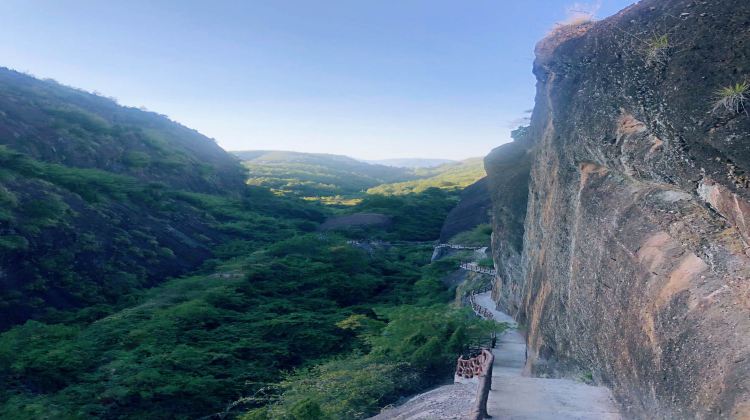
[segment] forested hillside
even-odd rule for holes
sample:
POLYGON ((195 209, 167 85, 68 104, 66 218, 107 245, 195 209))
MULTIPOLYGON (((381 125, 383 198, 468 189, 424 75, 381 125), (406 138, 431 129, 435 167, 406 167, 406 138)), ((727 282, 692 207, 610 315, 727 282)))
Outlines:
MULTIPOLYGON (((0 392, 0 418, 194 418, 222 411, 235 400, 265 390, 272 393, 262 400, 248 400, 237 409, 272 403, 275 390, 265 389, 281 380, 283 371, 345 353, 351 366, 327 397, 350 398, 347 376, 355 380, 373 379, 373 383, 362 383, 367 405, 340 401, 338 410, 372 411, 406 393, 415 391, 449 375, 453 359, 462 346, 463 335, 445 343, 459 326, 466 335, 471 322, 457 313, 451 316, 456 320, 434 332, 424 328, 432 318, 449 316, 443 303, 451 297, 438 278, 453 262, 426 271, 432 249, 428 246, 378 250, 374 255, 347 245, 341 238, 300 234, 187 277, 172 280, 145 293, 127 296, 131 303, 107 316, 56 323, 29 322, 0 335, 0 379, 5 385, 0 392), (358 354, 370 352, 374 335, 379 335, 390 321, 406 322, 405 331, 391 332, 375 345, 385 355, 359 359, 358 354), (370 366, 389 376, 355 378, 370 366), (423 336, 404 347, 399 339, 417 334, 423 336), (439 334, 441 342, 430 340, 433 334, 439 334), (397 350, 398 357, 387 356, 397 350)), ((304 383, 318 377, 301 374, 298 385, 284 385, 293 393, 307 395, 310 391, 304 383)))
POLYGON ((43 81, 5 68, 0 68, 0 143, 37 160, 79 168, 92 168, 134 177, 145 182, 160 182, 176 188, 198 192, 236 192, 241 187, 243 172, 236 158, 228 154, 210 139, 161 115, 132 108, 119 106, 114 100, 58 84, 50 80, 43 81))
POLYGON ((429 188, 436 188, 453 191, 458 191, 472 184, 482 178, 486 175, 483 164, 482 159, 478 158, 473 158, 458 162, 446 163, 435 167, 421 168, 415 169, 414 173, 418 179, 407 181, 386 184, 371 188, 366 192, 373 194, 400 195, 423 192, 429 188))
POLYGON ((250 173, 249 184, 266 187, 282 193, 305 197, 337 196, 357 194, 377 185, 414 179, 418 177, 412 170, 362 162, 345 156, 281 151, 245 151, 233 153, 243 161, 243 163, 250 173))
MULTIPOLYGON (((336 216, 357 215, 383 215, 391 220, 387 227, 370 228, 346 222, 334 224, 342 226, 339 230, 349 237, 358 239, 373 238, 389 240, 436 240, 440 235, 440 227, 450 211, 458 202, 462 190, 484 176, 484 168, 480 159, 470 159, 460 162, 436 163, 435 167, 413 168, 385 166, 361 162, 346 156, 279 151, 247 151, 235 153, 249 170, 249 184, 269 188, 277 194, 286 196, 299 197, 329 205, 328 209, 336 216)), ((458 229, 455 233, 475 227, 475 223, 458 229)), ((409 162, 422 161, 413 159, 409 162)))
MULTIPOLYGON (((0 276, 0 330, 30 318, 54 318, 60 310, 118 303, 125 294, 159 283, 162 279, 194 269, 215 253, 217 247, 236 238, 266 240, 267 232, 277 225, 267 223, 267 218, 286 217, 282 208, 299 204, 282 204, 266 191, 244 186, 245 173, 238 161, 209 139, 162 116, 120 106, 108 99, 4 69, 0 71, 0 276)), ((317 211, 305 208, 298 211, 304 218, 323 219, 317 211)))
POLYGON ((454 191, 434 189, 399 196, 365 195, 362 190, 379 182, 414 178, 413 172, 325 156, 313 164, 308 154, 298 163, 285 156, 277 167, 272 153, 248 165, 251 180, 272 166, 280 178, 300 180, 312 172, 360 200, 344 210, 301 199, 298 195, 329 193, 316 187, 302 194, 294 187, 282 195, 272 184, 246 185, 247 174, 236 158, 224 152, 211 140, 160 115, 118 106, 112 100, 2 69, 0 79, 0 345, 0 418, 140 418, 189 419, 207 416, 258 418, 325 418, 361 418, 402 397, 450 377, 456 354, 484 327, 464 311, 447 306, 454 293, 440 279, 457 266, 456 259, 430 264, 432 248, 428 243, 361 249, 346 242, 347 238, 436 241, 444 218, 458 197, 454 191), (336 213, 381 212, 394 220, 392 228, 335 232, 318 232, 319 223, 336 213))
POLYGON ((398 166, 399 159, 383 161, 394 163, 388 165, 375 162, 369 163, 338 155, 305 153, 282 151, 245 151, 233 152, 250 172, 248 184, 266 187, 283 194, 309 198, 326 196, 352 199, 361 196, 365 192, 372 194, 399 195, 423 192, 429 188, 436 188, 454 191, 462 189, 482 178, 485 174, 482 160, 478 158, 456 162, 440 160, 427 160, 411 159, 403 161, 417 165, 420 161, 424 166, 398 166))

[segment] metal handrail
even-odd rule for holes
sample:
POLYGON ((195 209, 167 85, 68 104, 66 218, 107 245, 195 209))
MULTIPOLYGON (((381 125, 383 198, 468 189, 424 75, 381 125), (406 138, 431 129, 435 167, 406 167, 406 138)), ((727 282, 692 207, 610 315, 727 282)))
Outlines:
MULTIPOLYGON (((478 338, 475 346, 471 342, 465 352, 473 354, 472 350, 476 350, 479 354, 474 357, 464 359, 463 355, 459 356, 456 369, 456 377, 470 379, 476 376, 479 380, 477 395, 474 405, 468 417, 471 420, 480 420, 490 417, 487 411, 487 406, 488 396, 491 389, 492 375, 492 367, 494 359, 491 349, 495 347, 497 336, 494 331, 487 339, 478 338), (482 345, 488 342, 490 342, 486 345, 482 345)), ((492 283, 480 289, 467 292, 466 294, 471 307, 475 314, 483 319, 494 320, 495 318, 492 312, 477 303, 475 298, 476 294, 484 293, 493 290, 492 283)))

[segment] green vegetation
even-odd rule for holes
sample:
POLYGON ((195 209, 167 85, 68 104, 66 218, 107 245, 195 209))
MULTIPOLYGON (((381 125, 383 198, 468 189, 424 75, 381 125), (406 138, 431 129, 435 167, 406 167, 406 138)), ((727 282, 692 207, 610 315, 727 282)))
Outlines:
POLYGON ((24 279, 23 283, 8 289, 0 288, 0 311, 3 315, 0 327, 6 327, 29 318, 57 317, 57 309, 116 303, 126 294, 152 285, 155 276, 178 273, 198 264, 212 254, 225 257, 285 238, 298 231, 312 231, 323 218, 322 213, 307 204, 278 198, 266 190, 248 187, 238 196, 218 196, 172 189, 162 184, 141 182, 132 177, 95 169, 86 169, 41 162, 0 145, 0 199, 4 204, 0 217, 3 229, 0 242, 6 261, 13 261, 14 274, 24 279), (180 230, 167 230, 168 224, 180 230), (93 260, 98 264, 84 264, 93 260))
POLYGON ((339 213, 376 213, 390 216, 393 222, 391 228, 386 231, 364 228, 349 228, 345 233, 348 237, 360 239, 371 238, 390 240, 406 240, 429 241, 439 238, 442 225, 449 211, 458 203, 461 190, 484 176, 483 162, 479 159, 471 159, 460 163, 442 165, 436 168, 420 169, 414 171, 425 179, 401 183, 385 184, 368 190, 366 195, 359 195, 355 202, 345 210, 340 210, 339 213))
POLYGON ((440 280, 457 265, 455 259, 429 263, 432 247, 417 242, 435 240, 467 171, 457 168, 416 173, 322 155, 297 162, 288 155, 245 156, 258 171, 248 187, 242 167, 206 137, 157 115, 119 106, 111 100, 0 69, 0 132, 18 134, 0 138, 0 380, 0 419, 170 418, 185 419, 223 413, 250 418, 361 418, 402 396, 449 378, 457 353, 489 325, 448 304, 455 293, 440 280), (374 212, 389 215, 395 223, 388 229, 355 229, 338 234, 318 232, 319 224, 328 216, 347 212, 374 212), (364 195, 363 191, 378 184, 431 176, 455 177, 453 184, 407 188, 395 195, 364 195), (402 240, 402 244, 362 250, 345 242, 349 238, 402 240), (346 208, 328 208, 310 200, 350 205, 346 208))
POLYGON ((33 159, 72 167, 98 169, 135 178, 144 183, 159 182, 175 188, 211 193, 236 191, 241 187, 244 176, 242 167, 211 140, 158 114, 120 106, 112 100, 58 84, 53 81, 42 81, 0 67, 0 130, 15 134, 2 137, 0 143, 33 159))
POLYGON ((492 258, 486 257, 488 258, 483 258, 476 262, 480 267, 489 268, 494 268, 494 263, 492 258))
MULTIPOLYGON (((127 294, 151 287, 167 278, 194 270, 220 246, 236 239, 254 239, 256 243, 280 240, 283 231, 311 221, 293 221, 250 202, 253 192, 244 185, 245 174, 240 164, 209 139, 160 115, 119 106, 112 100, 0 68, 0 133, 0 181, 0 270, 3 280, 0 284, 0 331, 28 319, 48 319, 78 308, 115 304, 127 294), (230 220, 182 197, 182 192, 212 195, 240 203, 256 221, 257 230, 245 219, 230 220), (244 231, 227 229, 233 224, 244 224, 244 231)), ((294 203, 301 208, 312 208, 308 203, 294 203)))
POLYGON ((478 246, 480 247, 485 246, 489 247, 490 245, 492 231, 492 227, 488 224, 480 224, 471 230, 460 233, 451 238, 448 242, 452 244, 471 246, 478 246))
POLYGON ((350 229, 345 235, 355 238, 373 238, 389 240, 431 241, 438 238, 442 224, 451 208, 455 206, 458 199, 456 195, 446 191, 435 188, 431 188, 417 194, 399 195, 390 196, 386 195, 366 195, 361 202, 352 208, 349 212, 381 213, 392 217, 393 221, 392 227, 386 231, 367 229, 350 229))
POLYGON ((482 159, 477 158, 455 163, 444 164, 433 168, 416 169, 415 174, 421 178, 416 180, 381 185, 367 190, 368 194, 401 195, 407 194, 420 193, 432 188, 436 188, 454 191, 460 190, 472 184, 482 178, 486 175, 482 159))
POLYGON ((482 159, 470 159, 462 162, 450 163, 430 168, 408 169, 367 164, 342 156, 287 152, 254 151, 250 152, 236 152, 250 171, 249 184, 269 188, 279 195, 301 197, 308 201, 333 206, 334 214, 371 213, 383 214, 392 218, 392 227, 386 231, 379 229, 356 227, 347 228, 343 233, 351 238, 362 239, 409 240, 428 241, 438 238, 442 224, 448 212, 458 202, 460 190, 485 176, 482 159), (420 179, 395 183, 387 180, 400 179, 420 179))
POLYGON ((723 87, 716 91, 716 99, 713 106, 712 112, 716 113, 723 112, 735 115, 747 111, 745 103, 748 99, 748 95, 750 91, 750 82, 745 81, 728 86, 723 87))
POLYGON ((304 197, 304 200, 308 201, 317 202, 324 205, 329 206, 344 208, 354 206, 360 203, 363 200, 360 198, 337 195, 334 196, 310 197, 304 197))
POLYGON ((370 164, 343 156, 334 155, 273 151, 252 151, 248 152, 235 152, 250 173, 248 184, 265 187, 286 195, 296 196, 338 204, 345 204, 345 199, 339 200, 334 197, 358 195, 369 188, 385 183, 409 180, 417 177, 411 170, 370 164))
MULTIPOLYGON (((311 233, 323 218, 321 210, 304 202, 278 196, 263 188, 249 187, 236 197, 205 194, 140 183, 128 176, 41 162, 5 149, 0 149, 4 185, 0 199, 9 209, 7 221, 19 235, 2 236, 0 248, 22 252, 47 228, 82 229, 76 246, 66 253, 32 256, 29 261, 54 273, 66 274, 70 296, 80 296, 84 304, 80 309, 50 308, 41 300, 32 301, 47 313, 39 320, 26 322, 0 334, 0 379, 5 385, 0 392, 0 418, 80 418, 105 417, 189 418, 221 412, 240 396, 272 389, 267 399, 250 398, 234 406, 233 413, 253 408, 251 416, 276 416, 362 417, 408 393, 416 392, 447 377, 462 346, 482 326, 466 313, 448 307, 452 294, 439 279, 457 264, 453 260, 428 265, 431 246, 403 246, 366 253, 345 244, 341 237, 311 233), (224 236, 202 239, 211 246, 213 256, 199 272, 151 288, 139 266, 175 259, 175 252, 147 229, 118 230, 109 249, 124 254, 131 267, 111 261, 95 268, 113 271, 101 284, 86 280, 90 274, 71 264, 101 248, 100 232, 85 229, 76 218, 122 202, 153 215, 199 215, 207 230, 224 236), (17 182, 35 182, 50 192, 29 202, 26 190, 17 189, 17 182)), ((373 237, 419 240, 436 238, 446 213, 455 203, 455 194, 431 188, 422 193, 396 196, 367 196, 355 208, 359 211, 379 211, 390 215, 398 222, 392 231, 358 232, 373 237)), ((52 291, 52 284, 37 280, 26 293, 52 291)), ((3 297, 21 300, 24 295, 7 292, 3 297)))
POLYGON ((36 178, 47 182, 75 193, 89 202, 101 201, 105 196, 118 199, 126 198, 131 194, 142 194, 146 187, 137 180, 129 177, 95 169, 84 169, 40 162, 20 153, 9 150, 6 146, 0 145, 0 165, 1 177, 6 180, 15 177, 22 177, 26 179, 36 178))
POLYGON ((409 169, 365 163, 344 156, 273 151, 252 151, 248 152, 235 152, 249 171, 250 175, 247 184, 265 187, 282 195, 302 197, 308 200, 341 207, 355 206, 366 194, 377 195, 396 195, 419 194, 431 188, 458 191, 475 182, 485 176, 482 160, 478 158, 426 168, 409 169))
POLYGON ((582 382, 591 385, 595 384, 594 383, 593 373, 590 371, 585 371, 580 374, 579 379, 582 382))
POLYGON ((669 56, 670 42, 667 34, 655 36, 646 42, 646 60, 647 64, 652 65, 658 64, 659 65, 664 65, 667 63, 669 56))
POLYGON ((250 395, 277 381, 282 371, 339 354, 345 356, 297 371, 282 382, 273 412, 295 411, 304 399, 316 403, 328 419, 341 413, 368 413, 408 392, 412 392, 444 378, 468 335, 481 327, 465 312, 449 309, 445 304, 451 295, 438 280, 455 262, 428 265, 430 247, 416 247, 382 250, 372 256, 344 244, 341 239, 312 234, 297 236, 245 257, 231 259, 205 274, 175 279, 145 293, 129 296, 130 304, 119 310, 96 308, 107 315, 94 320, 56 324, 31 321, 0 335, 0 377, 6 385, 0 392, 0 418, 30 418, 42 414, 56 418, 127 417, 172 418, 194 418, 196 414, 218 412, 239 395, 250 395), (378 371, 386 376, 373 378, 378 371))
POLYGON ((456 356, 463 350, 470 337, 481 335, 492 327, 476 320, 465 310, 447 309, 442 305, 422 307, 407 306, 392 310, 385 315, 388 324, 363 327, 363 337, 372 347, 366 356, 358 353, 326 362, 307 369, 302 369, 289 376, 280 384, 281 394, 273 405, 249 412, 243 419, 263 418, 278 419, 299 419, 298 409, 303 406, 318 413, 316 419, 352 419, 363 418, 377 413, 378 409, 397 400, 401 396, 415 393, 448 377, 455 367, 456 356), (379 334, 373 333, 373 329, 380 329, 379 334))

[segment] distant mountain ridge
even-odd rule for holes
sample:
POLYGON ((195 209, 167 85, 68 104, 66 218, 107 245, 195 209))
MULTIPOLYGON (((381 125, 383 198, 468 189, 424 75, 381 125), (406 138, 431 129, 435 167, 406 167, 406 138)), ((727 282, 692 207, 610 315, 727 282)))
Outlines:
POLYGON ((231 152, 240 159, 249 172, 248 184, 266 187, 279 191, 301 196, 333 196, 359 193, 378 185, 416 179, 420 177, 411 169, 394 167, 364 162, 342 155, 282 151, 255 150, 231 152))
POLYGON ((408 168, 431 168, 450 163, 456 163, 456 160, 444 159, 416 158, 391 158, 393 159, 370 160, 365 160, 365 162, 393 167, 408 168))
POLYGON ((290 151, 268 150, 251 150, 249 151, 235 151, 229 152, 244 162, 259 162, 272 163, 291 162, 320 165, 338 166, 349 169, 358 169, 380 174, 380 176, 387 178, 408 173, 406 170, 394 170, 393 166, 364 161, 353 158, 343 155, 320 153, 313 153, 290 151))
POLYGON ((352 195, 366 192, 370 194, 403 194, 423 191, 431 187, 454 190, 465 187, 485 176, 481 158, 472 158, 461 161, 454 161, 442 159, 394 159, 379 161, 363 161, 342 155, 265 150, 231 152, 241 160, 249 172, 249 184, 267 187, 277 191, 306 197, 352 195))

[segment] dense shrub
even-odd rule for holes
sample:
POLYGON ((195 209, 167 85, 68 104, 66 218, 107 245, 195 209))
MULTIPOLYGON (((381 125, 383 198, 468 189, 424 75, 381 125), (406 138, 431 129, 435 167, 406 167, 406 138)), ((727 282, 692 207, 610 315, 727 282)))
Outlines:
POLYGON ((471 230, 459 233, 453 237, 447 242, 454 244, 470 246, 485 246, 489 247, 490 245, 492 231, 492 227, 488 224, 480 224, 471 230))
POLYGON ((487 333, 493 326, 476 320, 468 311, 453 309, 441 304, 427 306, 405 306, 384 310, 381 325, 359 326, 360 335, 371 347, 368 354, 355 353, 343 358, 336 358, 313 367, 299 370, 289 376, 280 384, 281 394, 277 402, 268 407, 250 411, 243 419, 295 419, 303 418, 326 419, 358 419, 374 414, 382 407, 405 395, 420 391, 451 376, 456 358, 471 337, 487 333), (310 408, 305 415, 310 417, 300 417, 297 410, 302 406, 310 408))
POLYGON ((265 384, 278 382, 280 372, 315 361, 369 347, 366 332, 337 325, 356 314, 380 324, 378 313, 388 319, 388 308, 404 299, 415 301, 417 297, 444 300, 444 288, 427 286, 420 270, 429 260, 429 248, 421 247, 385 250, 371 255, 346 245, 342 239, 311 234, 280 241, 263 252, 255 252, 223 263, 207 274, 175 279, 145 293, 134 295, 123 309, 106 308, 67 319, 66 325, 30 321, 0 335, 0 379, 5 385, 0 392, 0 414, 5 418, 24 418, 52 407, 59 418, 121 417, 188 418, 219 411, 238 396, 251 394, 265 384))
POLYGON ((430 188, 418 194, 394 195, 368 195, 357 205, 353 207, 352 212, 366 212, 381 213, 392 217, 393 221, 392 227, 384 235, 379 232, 365 231, 358 236, 371 237, 376 236, 385 239, 394 239, 416 241, 423 241, 436 240, 439 236, 442 225, 450 209, 454 207, 459 198, 454 194, 437 188, 430 188))

